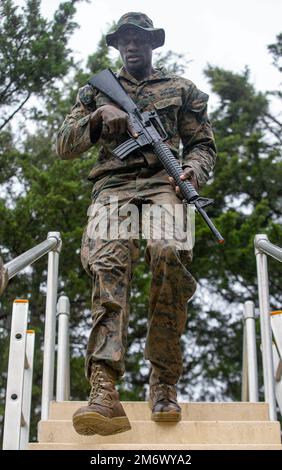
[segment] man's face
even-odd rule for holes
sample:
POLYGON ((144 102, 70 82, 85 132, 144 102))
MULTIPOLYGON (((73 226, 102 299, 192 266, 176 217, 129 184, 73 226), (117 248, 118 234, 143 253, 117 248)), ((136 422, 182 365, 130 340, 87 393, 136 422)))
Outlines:
POLYGON ((144 32, 133 27, 129 27, 121 31, 118 40, 118 46, 120 54, 126 69, 133 75, 146 75, 151 72, 152 62, 152 46, 150 34, 144 31, 144 32))

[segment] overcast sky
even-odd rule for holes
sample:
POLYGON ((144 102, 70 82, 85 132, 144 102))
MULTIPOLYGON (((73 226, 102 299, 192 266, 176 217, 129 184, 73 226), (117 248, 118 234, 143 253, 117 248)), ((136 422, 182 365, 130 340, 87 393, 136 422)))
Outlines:
MULTIPOLYGON (((199 1, 179 0, 168 1, 157 0, 92 0, 90 2, 79 5, 76 20, 81 27, 74 33, 70 46, 77 52, 76 57, 83 60, 94 51, 101 34, 106 31, 108 25, 114 20, 118 20, 121 15, 129 11, 142 11, 151 17, 156 27, 163 27, 166 32, 166 42, 163 51, 171 49, 176 52, 184 53, 191 62, 186 74, 200 88, 204 91, 210 92, 207 82, 203 74, 203 70, 207 63, 240 72, 247 64, 250 68, 252 81, 258 90, 277 89, 282 78, 271 63, 271 57, 267 50, 267 45, 274 42, 277 36, 282 30, 282 0, 203 0, 199 1)), ((60 2, 59 0, 42 0, 42 13, 48 17, 52 14, 60 2)), ((16 3, 24 3, 20 0, 16 3)))

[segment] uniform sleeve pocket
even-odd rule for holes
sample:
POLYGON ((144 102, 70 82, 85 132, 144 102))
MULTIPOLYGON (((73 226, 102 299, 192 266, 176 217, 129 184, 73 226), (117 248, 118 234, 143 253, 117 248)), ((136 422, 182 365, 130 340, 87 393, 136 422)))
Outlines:
POLYGON ((197 89, 196 93, 194 93, 193 98, 190 104, 189 105, 189 110, 195 113, 196 118, 199 123, 202 124, 206 122, 207 120, 207 105, 209 97, 210 96, 200 90, 197 89))

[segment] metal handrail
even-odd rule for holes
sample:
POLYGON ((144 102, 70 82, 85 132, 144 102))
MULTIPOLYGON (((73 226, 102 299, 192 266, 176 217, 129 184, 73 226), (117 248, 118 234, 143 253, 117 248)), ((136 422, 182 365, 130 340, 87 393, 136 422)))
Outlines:
MULTIPOLYGON (((22 270, 36 261, 43 256, 48 253, 47 291, 46 296, 45 324, 44 341, 43 373, 42 386, 42 398, 41 417, 44 421, 48 419, 50 402, 53 398, 54 386, 54 366, 55 344, 57 301, 58 274, 59 256, 61 248, 61 238, 59 232, 49 232, 46 240, 4 265, 0 261, 0 292, 4 290, 9 280, 22 270)), ((64 363, 61 369, 64 374, 65 379, 64 396, 67 397, 69 393, 69 369, 64 363)), ((68 350, 68 342, 65 338, 67 335, 66 327, 67 323, 65 320, 64 325, 64 333, 60 335, 64 340, 63 350, 66 354, 68 350)))
MULTIPOLYGON (((42 393, 41 420, 47 420, 49 415, 49 409, 50 403, 53 398, 54 390, 54 372, 55 350, 56 322, 57 291, 58 285, 58 277, 59 255, 61 248, 61 243, 56 248, 49 252, 48 257, 47 288, 46 301, 45 320, 44 341, 43 364, 42 393)), ((59 233, 57 232, 50 232, 47 237, 58 237, 59 233)))
POLYGON ((8 277, 8 273, 6 268, 5 267, 2 259, 0 255, 0 296, 5 289, 7 285, 9 280, 8 277))
POLYGON ((56 249, 60 252, 61 243, 60 232, 49 232, 47 239, 42 242, 24 253, 20 255, 11 261, 3 265, 3 270, 7 272, 8 281, 12 278, 17 274, 28 266, 32 264, 43 256, 51 251, 56 249))
POLYGON ((244 304, 244 324, 243 347, 243 357, 242 380, 242 401, 258 402, 258 374, 257 363, 256 340, 255 324, 254 303, 251 301, 246 301, 244 304))
POLYGON ((272 333, 270 319, 269 287, 268 278, 267 255, 279 261, 282 261, 282 249, 269 241, 267 235, 263 234, 259 234, 255 236, 254 244, 257 266, 258 287, 260 318, 262 348, 263 370, 264 387, 265 401, 269 403, 269 416, 271 420, 277 420, 275 389, 274 368, 272 346, 272 333))
POLYGON ((54 365, 55 343, 56 310, 57 296, 58 272, 59 255, 61 248, 61 238, 59 232, 49 232, 46 240, 22 254, 2 267, 4 272, 9 280, 22 270, 36 261, 43 256, 48 253, 47 293, 46 298, 45 323, 44 342, 43 374, 42 389, 42 404, 41 415, 42 419, 48 419, 50 402, 53 396, 54 380, 54 365))
POLYGON ((278 261, 282 262, 282 248, 278 246, 271 243, 268 239, 266 235, 260 234, 256 235, 255 242, 255 247, 262 253, 266 254, 270 256, 278 261))
POLYGON ((70 308, 70 304, 69 300, 67 296, 61 296, 58 300, 57 306, 58 328, 58 337, 57 360, 57 369, 56 392, 56 401, 62 401, 69 400, 70 392, 70 368, 69 345, 69 326, 70 308))

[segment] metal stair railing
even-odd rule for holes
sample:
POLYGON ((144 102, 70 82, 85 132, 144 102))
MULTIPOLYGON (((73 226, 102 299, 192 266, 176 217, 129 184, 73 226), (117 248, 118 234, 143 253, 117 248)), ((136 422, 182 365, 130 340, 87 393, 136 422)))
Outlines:
POLYGON ((277 311, 272 311, 270 315, 271 315, 271 325, 273 334, 275 341, 272 346, 274 367, 275 375, 275 390, 276 400, 278 404, 280 412, 282 416, 282 310, 277 311))
POLYGON ((244 304, 244 323, 243 346, 243 356, 242 379, 242 390, 241 401, 259 402, 258 393, 258 373, 257 358, 256 343, 255 320, 254 302, 250 301, 246 301, 244 304))
POLYGON ((56 392, 56 401, 65 401, 69 400, 70 394, 70 368, 69 345, 69 326, 70 308, 70 304, 69 300, 67 296, 61 296, 58 300, 57 308, 58 326, 58 337, 57 360, 57 369, 56 392))
MULTIPOLYGON (((68 333, 69 311, 69 301, 66 296, 62 296, 57 303, 58 269, 61 246, 60 232, 49 232, 46 240, 4 265, 0 263, 0 279, 5 282, 0 282, 0 287, 3 291, 7 285, 9 280, 22 270, 43 256, 48 253, 47 289, 46 298, 43 367, 41 420, 48 419, 50 402, 53 398, 56 320, 56 311, 58 316, 59 329, 58 333, 57 384, 56 396, 57 400, 69 400, 69 344, 68 333)), ((13 306, 10 345, 4 429, 3 449, 24 449, 28 443, 32 380, 32 374, 34 343, 34 332, 27 330, 28 308, 28 301, 23 299, 16 299, 13 306)))
POLYGON ((16 299, 13 304, 10 341, 9 359, 6 396, 6 401, 4 425, 3 450, 18 449, 23 449, 28 445, 29 434, 30 412, 33 368, 34 346, 35 335, 33 330, 27 330, 29 300, 21 299, 16 299))
MULTIPOLYGON (((277 386, 276 382, 279 375, 278 371, 274 369, 274 361, 272 335, 272 328, 271 323, 273 324, 271 317, 269 297, 269 284, 268 277, 267 256, 270 256, 276 260, 282 262, 282 248, 271 243, 268 239, 267 235, 263 234, 257 234, 254 240, 257 269, 259 306, 260 316, 261 338, 262 350, 263 368, 264 388, 265 400, 269 405, 269 416, 271 420, 277 420, 276 405, 276 398, 278 398, 276 392, 277 386)), ((281 360, 282 347, 279 352, 281 360)), ((281 367, 278 362, 275 367, 281 367)), ((275 337, 276 341, 277 346, 277 337, 275 337)))

